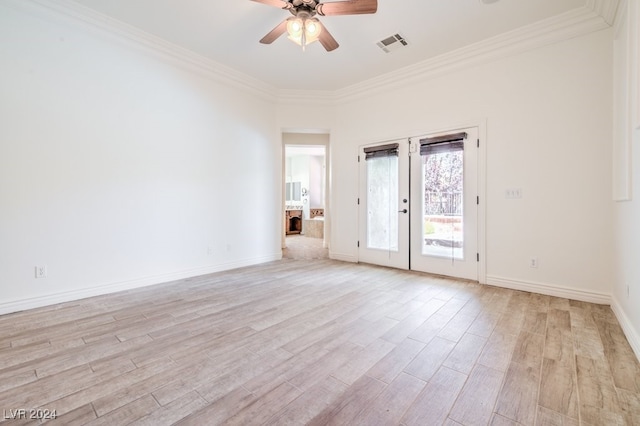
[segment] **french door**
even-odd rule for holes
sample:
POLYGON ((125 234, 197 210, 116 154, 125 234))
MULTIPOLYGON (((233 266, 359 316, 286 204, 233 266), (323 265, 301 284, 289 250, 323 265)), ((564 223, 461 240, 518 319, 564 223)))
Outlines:
POLYGON ((474 280, 478 280, 477 221, 478 167, 477 128, 469 128, 378 144, 362 146, 360 154, 360 226, 359 257, 360 261, 405 269, 409 269, 474 280))
POLYGON ((384 143, 363 146, 359 155, 360 173, 359 223, 360 221, 359 260, 363 262, 404 269, 409 269, 409 176, 406 172, 409 168, 409 147, 406 139, 384 143))

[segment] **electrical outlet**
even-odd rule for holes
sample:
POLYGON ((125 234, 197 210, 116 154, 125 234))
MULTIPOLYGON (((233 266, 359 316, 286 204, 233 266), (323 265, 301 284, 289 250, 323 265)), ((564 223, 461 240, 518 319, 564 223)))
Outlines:
POLYGON ((521 188, 510 188, 505 190, 505 198, 508 199, 517 199, 522 198, 522 192, 521 188))
POLYGON ((535 257, 531 257, 529 261, 529 264, 530 268, 538 268, 538 259, 535 257))
POLYGON ((35 269, 35 278, 46 278, 47 276, 47 267, 46 265, 44 266, 36 266, 35 269))
POLYGON ((212 255, 213 253, 213 248, 211 246, 207 246, 207 255, 212 255))

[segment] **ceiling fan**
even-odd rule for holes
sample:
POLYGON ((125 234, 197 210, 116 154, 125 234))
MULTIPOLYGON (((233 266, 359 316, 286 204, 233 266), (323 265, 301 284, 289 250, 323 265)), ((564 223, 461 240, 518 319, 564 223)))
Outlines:
POLYGON ((251 0, 256 2, 288 10, 293 16, 282 22, 259 41, 264 44, 270 44, 287 31, 290 40, 302 46, 303 52, 307 45, 318 40, 327 51, 332 51, 340 46, 315 15, 326 16, 363 14, 374 14, 377 10, 377 0, 358 0, 340 1, 323 3, 318 0, 251 0))

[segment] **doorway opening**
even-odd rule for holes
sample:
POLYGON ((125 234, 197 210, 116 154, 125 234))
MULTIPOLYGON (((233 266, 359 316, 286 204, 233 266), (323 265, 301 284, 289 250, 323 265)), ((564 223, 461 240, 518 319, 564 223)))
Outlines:
POLYGON ((284 133, 283 138, 284 169, 283 190, 284 199, 283 224, 283 258, 309 259, 328 258, 328 228, 327 224, 328 214, 328 185, 327 157, 329 134, 314 134, 284 133))

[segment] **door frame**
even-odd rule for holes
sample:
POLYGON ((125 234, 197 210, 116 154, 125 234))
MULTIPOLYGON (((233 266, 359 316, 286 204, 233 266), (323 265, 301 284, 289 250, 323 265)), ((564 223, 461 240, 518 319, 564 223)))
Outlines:
MULTIPOLYGON (((475 127, 478 129, 478 136, 479 142, 477 163, 478 171, 478 186, 477 190, 479 199, 477 214, 477 251, 479 255, 478 268, 478 282, 482 284, 486 284, 487 277, 486 266, 486 234, 487 200, 486 179, 487 171, 486 167, 487 143, 487 118, 430 126, 424 130, 419 132, 413 132, 409 135, 405 134, 398 137, 391 137, 380 140, 358 143, 358 151, 362 145, 382 144, 387 141, 406 140, 430 134, 445 133, 453 129, 457 129, 475 127)), ((359 209, 358 212, 358 238, 360 235, 360 229, 363 225, 361 222, 359 209)), ((358 190, 358 197, 360 189, 360 184, 358 190)), ((358 263, 360 261, 358 252, 358 263)))

